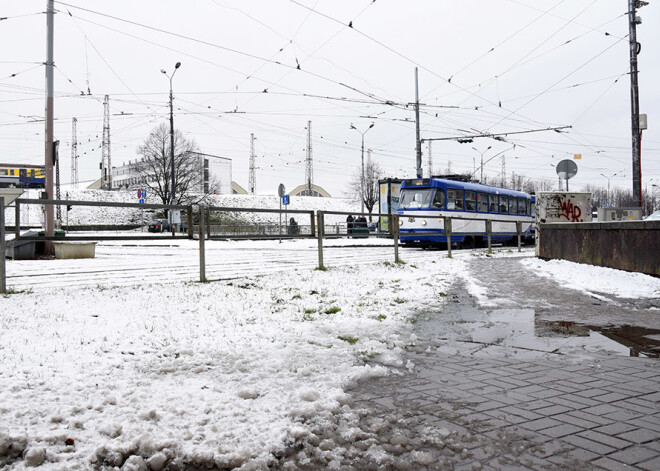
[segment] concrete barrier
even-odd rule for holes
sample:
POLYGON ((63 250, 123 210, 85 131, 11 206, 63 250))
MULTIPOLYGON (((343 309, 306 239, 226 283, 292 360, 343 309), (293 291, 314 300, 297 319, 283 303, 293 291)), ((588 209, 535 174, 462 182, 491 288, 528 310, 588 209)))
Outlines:
POLYGON ((52 241, 55 249, 55 258, 59 259, 95 258, 95 245, 98 243, 94 241, 52 241))
POLYGON ((558 223, 539 224, 536 229, 540 231, 538 242, 537 255, 544 259, 561 259, 582 263, 660 276, 660 221, 618 221, 620 222, 558 223))

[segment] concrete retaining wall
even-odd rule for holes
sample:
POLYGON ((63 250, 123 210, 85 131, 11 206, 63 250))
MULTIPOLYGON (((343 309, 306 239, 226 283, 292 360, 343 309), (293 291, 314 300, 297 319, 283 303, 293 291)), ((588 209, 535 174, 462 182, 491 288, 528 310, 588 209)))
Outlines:
POLYGON ((536 255, 545 259, 560 259, 600 266, 608 267, 660 276, 660 221, 620 221, 622 222, 590 223, 548 223, 539 225, 539 237, 536 255))

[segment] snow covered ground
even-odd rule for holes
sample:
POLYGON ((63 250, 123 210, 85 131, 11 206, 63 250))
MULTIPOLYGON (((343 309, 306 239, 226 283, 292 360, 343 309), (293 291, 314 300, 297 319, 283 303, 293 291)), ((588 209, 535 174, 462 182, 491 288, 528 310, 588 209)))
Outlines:
MULTIPOLYGON (((391 374, 389 367, 406 368, 401 349, 417 340, 411 329, 420 313, 439 309, 451 284, 466 274, 465 264, 470 252, 455 252, 455 259, 447 259, 442 252, 409 252, 407 265, 381 261, 320 271, 306 268, 212 283, 189 282, 44 288, 2 297, 0 306, 0 465, 15 471, 39 464, 46 470, 88 469, 93 466, 122 466, 125 470, 160 469, 172 461, 204 466, 259 468, 274 460, 273 453, 311 434, 305 420, 348 409, 346 388, 362 378, 391 374), (411 262, 414 253, 424 255, 411 262)), ((592 275, 615 278, 620 296, 659 296, 660 280, 595 267, 589 274, 573 277, 576 288, 590 289, 592 275)), ((526 253, 525 266, 561 278, 585 268, 569 262, 539 262, 526 253)), ((281 247, 277 242, 254 242, 254 249, 270 244, 275 252, 281 247)), ((496 257, 520 257, 518 253, 503 249, 496 257)))
MULTIPOLYGON (((57 268, 47 287, 36 282, 30 289, 0 298, 0 469, 20 470, 39 465, 45 470, 84 470, 96 467, 160 470, 179 462, 202 467, 261 469, 295 441, 310 439, 309 421, 351 410, 347 389, 363 378, 392 374, 407 368, 403 348, 418 341, 412 329, 420 317, 440 310, 453 283, 472 279, 465 261, 486 252, 455 251, 453 260, 440 251, 401 250, 406 264, 393 264, 392 247, 338 247, 327 271, 315 270, 314 241, 209 242, 218 273, 231 273, 233 267, 247 267, 212 283, 196 283, 197 251, 192 241, 108 243, 100 248, 99 257, 85 261, 44 260, 7 263, 14 280, 38 278, 57 268), (159 267, 162 277, 94 279, 97 273, 117 268, 116 273, 138 272, 149 261, 159 267), (177 277, 169 267, 187 263, 189 272, 177 277)), ((570 275, 574 289, 595 292, 594 277, 617 286, 617 297, 659 297, 660 279, 566 262, 545 262, 534 259, 531 251, 499 250, 493 257, 523 257, 524 268, 560 281, 570 275)), ((341 435, 350 438, 355 430, 338 422, 341 435)), ((360 241, 349 240, 333 244, 354 245, 360 241)), ((481 284, 478 289, 485 295, 490 286, 481 284)), ((359 242, 368 245, 384 243, 370 240, 359 242)), ((30 288, 27 281, 16 289, 30 288)))
MULTIPOLYGON (((148 224, 152 220, 163 216, 152 210, 145 210, 138 208, 120 208, 97 206, 82 206, 74 205, 69 212, 62 206, 62 225, 67 226, 98 224, 116 225, 121 224, 148 224)), ((207 195, 203 201, 204 206, 261 209, 280 209, 278 195, 207 195)), ((301 197, 290 197, 290 204, 281 210, 359 212, 360 205, 346 198, 301 197)), ((139 202, 133 191, 70 190, 62 193, 61 198, 69 200, 135 204, 139 202)), ((21 226, 43 227, 43 213, 40 205, 21 205, 21 226)), ((277 223, 280 215, 267 213, 238 213, 238 217, 257 223, 277 223)), ((6 225, 14 225, 15 216, 14 207, 5 210, 6 225)), ((21 199, 39 199, 39 190, 26 190, 21 199)), ((345 220, 345 217, 329 216, 328 223, 345 220)), ((145 201, 150 204, 163 204, 153 196, 145 201)), ((304 215, 295 215, 296 219, 303 224, 308 224, 304 215)))
POLYGON ((318 271, 307 269, 225 282, 160 284, 102 288, 58 288, 15 294, 0 299, 0 361, 4 367, 0 373, 0 460, 26 455, 8 466, 16 470, 45 459, 43 469, 89 469, 90 463, 120 466, 128 459, 149 461, 152 470, 175 457, 192 463, 235 467, 247 462, 267 462, 272 459, 271 452, 309 433, 301 419, 335 411, 346 403, 345 387, 360 378, 388 373, 386 366, 372 367, 362 361, 378 355, 385 365, 401 364, 401 348, 416 339, 409 333, 417 311, 449 286, 452 261, 440 259, 412 266, 386 263, 318 271))

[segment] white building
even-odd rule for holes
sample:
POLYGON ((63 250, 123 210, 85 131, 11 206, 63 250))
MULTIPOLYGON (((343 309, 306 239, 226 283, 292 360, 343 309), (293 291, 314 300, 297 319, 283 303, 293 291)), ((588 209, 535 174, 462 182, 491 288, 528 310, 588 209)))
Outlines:
MULTIPOLYGON (((205 194, 209 193, 220 194, 232 194, 232 160, 228 158, 200 153, 194 153, 199 171, 200 178, 196 179, 197 183, 190 188, 190 192, 194 194, 205 194)), ((140 175, 136 170, 136 165, 138 161, 132 161, 112 169, 112 190, 132 190, 144 187, 147 182, 147 177, 140 175)))

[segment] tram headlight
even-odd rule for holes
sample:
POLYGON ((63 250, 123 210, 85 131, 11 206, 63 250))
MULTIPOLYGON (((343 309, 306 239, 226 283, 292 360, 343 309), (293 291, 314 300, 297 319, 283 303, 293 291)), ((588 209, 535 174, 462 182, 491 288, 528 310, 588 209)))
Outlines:
POLYGON ((402 219, 399 219, 399 226, 403 226, 403 222, 404 223, 402 219))
POLYGON ((427 221, 426 220, 422 220, 421 223, 422 226, 426 226, 427 225, 427 221))

